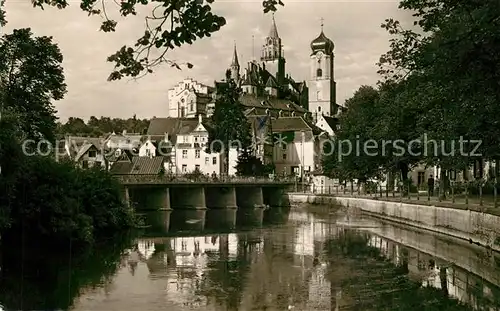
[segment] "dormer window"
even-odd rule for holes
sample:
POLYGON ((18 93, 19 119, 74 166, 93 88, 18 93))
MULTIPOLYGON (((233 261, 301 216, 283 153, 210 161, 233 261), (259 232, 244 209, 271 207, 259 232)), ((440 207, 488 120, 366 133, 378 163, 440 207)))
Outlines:
POLYGON ((270 113, 269 109, 266 109, 265 113, 267 114, 265 115, 269 115, 270 113))
POLYGON ((265 106, 265 101, 261 101, 261 105, 264 106, 265 106))

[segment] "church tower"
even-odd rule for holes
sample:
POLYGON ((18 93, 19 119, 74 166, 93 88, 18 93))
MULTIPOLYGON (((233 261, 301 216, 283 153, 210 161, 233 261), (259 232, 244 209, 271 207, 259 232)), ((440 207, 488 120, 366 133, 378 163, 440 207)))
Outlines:
POLYGON ((233 58, 230 67, 231 75, 231 79, 232 79, 238 84, 239 84, 240 76, 240 67, 237 53, 236 44, 234 45, 234 49, 233 58))
POLYGON ((285 76, 285 60, 283 54, 281 39, 278 34, 276 23, 273 14, 272 25, 269 34, 265 40, 265 43, 262 48, 261 59, 266 70, 270 73, 275 76, 279 84, 282 85, 284 84, 285 76))
POLYGON ((309 109, 315 118, 320 115, 331 116, 335 116, 337 113, 338 107, 336 103, 336 83, 334 79, 334 43, 330 39, 326 37, 323 31, 323 21, 321 24, 321 32, 319 36, 311 42, 311 47, 312 53, 310 57, 310 72, 311 78, 308 84, 309 86, 309 109))

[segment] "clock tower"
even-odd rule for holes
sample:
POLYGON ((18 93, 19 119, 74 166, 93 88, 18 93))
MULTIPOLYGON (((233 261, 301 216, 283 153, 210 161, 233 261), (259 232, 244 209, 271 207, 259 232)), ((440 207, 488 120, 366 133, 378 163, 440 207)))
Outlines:
POLYGON ((334 79, 334 44, 330 39, 326 37, 323 31, 323 23, 321 26, 321 32, 319 36, 311 42, 311 47, 312 53, 310 57, 310 79, 308 84, 309 86, 309 109, 315 118, 316 120, 319 115, 334 116, 338 113, 338 107, 336 101, 336 83, 334 79))

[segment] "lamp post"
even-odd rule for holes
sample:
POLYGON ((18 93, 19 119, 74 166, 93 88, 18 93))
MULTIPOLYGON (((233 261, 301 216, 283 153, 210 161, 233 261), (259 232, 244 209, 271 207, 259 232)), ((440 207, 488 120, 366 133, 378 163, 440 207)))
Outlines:
POLYGON ((302 137, 301 144, 301 162, 301 167, 302 187, 304 193, 305 191, 305 187, 304 164, 304 149, 305 137, 305 133, 302 129, 301 134, 301 139, 302 137))

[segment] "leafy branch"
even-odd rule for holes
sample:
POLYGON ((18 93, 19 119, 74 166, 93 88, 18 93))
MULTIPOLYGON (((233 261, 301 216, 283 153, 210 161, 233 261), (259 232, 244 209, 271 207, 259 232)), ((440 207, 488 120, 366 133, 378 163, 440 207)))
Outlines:
MULTIPOLYGON (((133 47, 125 45, 107 59, 108 62, 114 63, 115 68, 107 79, 111 81, 118 80, 124 77, 139 77, 153 72, 153 68, 161 64, 167 64, 180 70, 182 65, 190 69, 194 65, 188 62, 181 63, 168 59, 166 55, 169 51, 186 44, 191 44, 198 39, 209 37, 227 23, 225 18, 212 13, 212 5, 215 0, 120 0, 113 0, 114 5, 116 5, 121 16, 125 17, 137 15, 138 6, 152 6, 151 13, 145 17, 145 34, 137 40, 133 47)), ((109 9, 104 0, 81 0, 80 8, 89 15, 99 15, 103 20, 99 29, 104 32, 114 32, 118 24, 116 20, 111 19, 108 14, 109 9)), ((68 6, 68 0, 33 0, 33 6, 43 8, 47 5, 63 9, 68 6)), ((284 5, 281 0, 264 0, 262 4, 264 9, 264 13, 277 10, 278 5, 284 5)), ((0 12, 0 23, 2 16, 0 12)))

